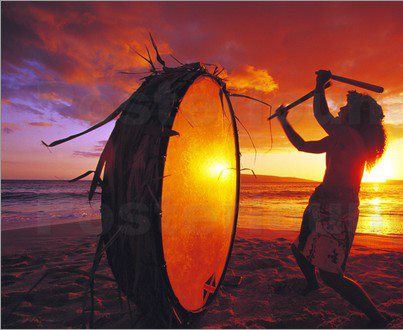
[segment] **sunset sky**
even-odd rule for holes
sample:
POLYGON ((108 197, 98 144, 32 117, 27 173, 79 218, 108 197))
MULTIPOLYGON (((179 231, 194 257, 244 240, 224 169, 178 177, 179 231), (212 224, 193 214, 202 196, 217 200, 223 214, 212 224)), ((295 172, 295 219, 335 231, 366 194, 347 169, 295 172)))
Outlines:
MULTIPOLYGON (((39 141, 49 142, 80 131, 106 117, 139 86, 139 76, 118 74, 118 71, 147 71, 147 64, 130 49, 134 48, 143 53, 145 44, 149 45, 148 32, 152 33, 169 65, 176 65, 168 54, 173 54, 183 62, 196 62, 215 63, 225 68, 229 89, 262 99, 276 107, 283 103, 289 103, 313 89, 316 69, 329 69, 336 74, 381 85, 386 89, 383 94, 372 94, 384 108, 388 139, 388 149, 383 159, 372 175, 373 179, 403 179, 403 19, 403 2, 338 2, 308 3, 274 2, 270 3, 210 2, 118 3, 96 2, 44 3, 2 2, 2 179, 69 179, 95 167, 100 152, 113 127, 114 122, 84 136, 48 151, 39 141)), ((252 101, 232 99, 237 115, 250 132, 258 150, 255 162, 253 148, 245 132, 240 128, 242 166, 254 169, 256 173, 321 180, 324 168, 324 155, 309 155, 296 151, 286 139, 277 121, 273 121, 273 147, 270 151, 269 125, 266 119, 269 109, 252 101)), ((290 112, 289 119, 305 139, 317 139, 326 135, 314 120, 311 101, 290 112)), ((352 87, 335 82, 328 93, 328 101, 333 113, 345 102, 345 95, 352 87)))

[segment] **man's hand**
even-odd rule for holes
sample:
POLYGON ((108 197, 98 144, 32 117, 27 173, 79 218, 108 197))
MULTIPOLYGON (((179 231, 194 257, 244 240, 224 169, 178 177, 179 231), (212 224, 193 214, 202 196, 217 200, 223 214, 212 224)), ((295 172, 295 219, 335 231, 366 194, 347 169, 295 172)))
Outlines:
POLYGON ((330 80, 332 75, 330 70, 319 70, 317 72, 316 70, 317 79, 316 77, 316 82, 318 87, 322 87, 330 80))
POLYGON ((277 117, 281 123, 282 123, 286 122, 286 118, 288 114, 288 111, 285 110, 283 105, 281 105, 276 111, 277 117))

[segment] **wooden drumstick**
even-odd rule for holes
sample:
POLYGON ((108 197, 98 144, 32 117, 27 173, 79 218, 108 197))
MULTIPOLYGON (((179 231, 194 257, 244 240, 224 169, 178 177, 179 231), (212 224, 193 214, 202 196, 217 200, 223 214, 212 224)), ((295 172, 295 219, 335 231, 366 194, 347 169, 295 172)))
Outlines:
MULTIPOLYGON (((295 101, 284 107, 283 106, 284 111, 288 111, 292 108, 296 106, 313 97, 314 95, 314 90, 311 91, 295 101)), ((270 117, 269 116, 267 120, 271 120, 279 115, 277 114, 279 113, 274 113, 270 117)), ((331 86, 330 82, 327 82, 324 87, 327 88, 331 86)))
POLYGON ((384 88, 383 87, 364 82, 355 80, 353 79, 335 75, 331 74, 331 79, 344 83, 359 87, 365 89, 373 91, 378 93, 382 93, 384 90, 384 88))

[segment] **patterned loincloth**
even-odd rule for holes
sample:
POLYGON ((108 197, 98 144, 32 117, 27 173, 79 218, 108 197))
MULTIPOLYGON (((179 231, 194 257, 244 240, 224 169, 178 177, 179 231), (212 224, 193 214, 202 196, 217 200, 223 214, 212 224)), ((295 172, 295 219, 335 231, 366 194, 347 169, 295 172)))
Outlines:
POLYGON ((358 193, 348 188, 336 187, 329 188, 320 185, 315 190, 304 213, 300 233, 294 244, 310 263, 322 270, 340 274, 344 273, 347 260, 353 241, 359 214, 359 207, 358 193))

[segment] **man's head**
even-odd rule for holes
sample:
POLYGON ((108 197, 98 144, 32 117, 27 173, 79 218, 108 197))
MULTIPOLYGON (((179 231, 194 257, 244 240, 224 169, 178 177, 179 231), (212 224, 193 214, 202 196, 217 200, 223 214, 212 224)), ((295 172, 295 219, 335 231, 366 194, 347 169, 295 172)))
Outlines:
POLYGON ((356 130, 361 136, 365 145, 366 151, 366 167, 369 169, 373 167, 376 162, 380 159, 385 149, 386 143, 386 135, 382 120, 384 116, 383 113, 382 108, 373 98, 368 95, 350 91, 347 95, 347 104, 340 108, 339 117, 340 122, 349 126, 356 130))
POLYGON ((350 126, 359 125, 377 124, 381 123, 384 116, 383 114, 382 107, 371 96, 353 91, 349 91, 347 95, 347 104, 340 108, 339 114, 339 118, 342 123, 350 125, 350 126))

